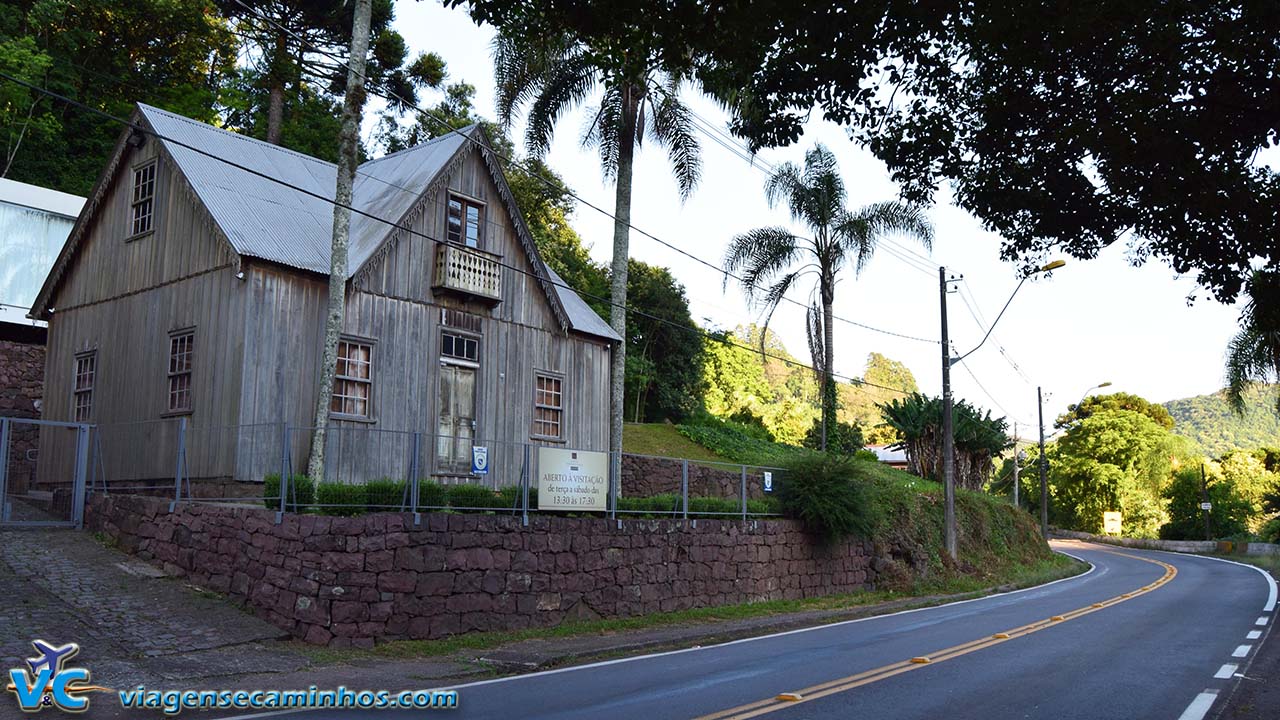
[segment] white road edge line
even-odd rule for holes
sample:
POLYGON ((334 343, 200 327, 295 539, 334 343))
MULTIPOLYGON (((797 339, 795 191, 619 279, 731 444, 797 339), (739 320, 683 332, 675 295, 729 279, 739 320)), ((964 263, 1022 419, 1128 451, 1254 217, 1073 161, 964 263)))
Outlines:
MULTIPOLYGON (((1262 612, 1267 613, 1272 612, 1277 605, 1278 589, 1276 580, 1266 570, 1254 565, 1221 558, 1192 553, 1185 553, 1148 548, 1132 547, 1102 543, 1094 541, 1080 540, 1082 542, 1144 552, 1160 553, 1184 557, 1194 557, 1212 561, 1226 563, 1243 567, 1256 571, 1264 578, 1268 585, 1268 598, 1263 607, 1262 612)), ((1260 618, 1257 624, 1262 625, 1266 624, 1264 618, 1260 618)))
POLYGON ((1216 679, 1228 679, 1232 677, 1238 668, 1238 665, 1234 664, 1224 664, 1213 677, 1216 679))
MULTIPOLYGON (((1098 567, 1075 555, 1059 550, 1053 551, 1089 565, 1089 569, 1083 573, 1043 584, 1004 593, 995 593, 977 598, 877 615, 735 640, 719 644, 694 647, 603 661, 530 673, 507 676, 446 687, 432 688, 438 690, 457 690, 529 678, 559 674, 595 668, 728 646, 886 618, 951 607, 1038 590, 1065 582, 1079 580, 1092 574, 1098 567)), ((223 720, 256 720, 260 718, 285 716, 315 710, 310 709, 288 709, 226 718, 223 720)))
POLYGON ((1231 657, 1240 658, 1246 657, 1252 648, 1252 645, 1239 645, 1233 652, 1231 657))
POLYGON ((1208 712, 1217 697, 1217 691, 1211 690, 1207 690, 1199 694, 1179 717, 1178 720, 1202 720, 1208 712))
POLYGON ((1246 639, 1253 640, 1258 640, 1261 636, 1261 631, 1255 630, 1247 633, 1246 639))

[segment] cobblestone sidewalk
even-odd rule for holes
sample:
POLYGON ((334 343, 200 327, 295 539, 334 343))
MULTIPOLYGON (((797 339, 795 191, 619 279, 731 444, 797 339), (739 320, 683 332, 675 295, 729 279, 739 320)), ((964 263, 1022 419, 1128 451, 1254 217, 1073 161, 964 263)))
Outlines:
MULTIPOLYGON (((76 641, 83 648, 75 663, 90 669, 95 684, 116 688, 145 684, 175 686, 203 678, 296 670, 306 665, 306 659, 272 641, 283 636, 279 629, 214 596, 160 574, 146 564, 99 544, 85 532, 69 530, 0 530, 0 670, 23 666, 23 659, 34 655, 30 642, 36 638, 59 644, 76 641)), ((114 701, 91 705, 88 718, 111 717, 120 707, 114 701)), ((12 697, 0 698, 0 718, 11 708, 12 697)))

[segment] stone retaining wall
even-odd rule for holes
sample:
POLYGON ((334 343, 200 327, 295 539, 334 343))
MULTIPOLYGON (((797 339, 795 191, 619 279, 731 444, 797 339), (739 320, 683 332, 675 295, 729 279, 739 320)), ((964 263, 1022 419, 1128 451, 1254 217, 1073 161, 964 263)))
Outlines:
MULTIPOLYGON (((46 351, 42 344, 0 339, 0 417, 37 419, 41 417, 44 370, 46 351)), ((8 458, 0 458, 7 466, 11 493, 24 495, 35 483, 36 456, 39 445, 39 430, 35 425, 13 424, 10 429, 8 458)))
POLYGON ((468 631, 508 630, 556 625, 568 619, 620 617, 692 608, 846 593, 874 586, 878 578, 904 575, 893 549, 881 546, 879 558, 870 542, 847 542, 831 547, 819 547, 790 520, 756 522, 580 519, 537 515, 523 528, 519 517, 475 514, 423 514, 415 527, 412 513, 384 513, 349 518, 288 514, 276 525, 274 512, 243 506, 180 503, 171 514, 164 499, 95 494, 86 505, 86 527, 117 539, 120 547, 198 585, 240 599, 261 616, 310 643, 333 646, 370 646, 378 639, 435 638, 468 631))
MULTIPOLYGON (((682 460, 624 454, 622 460, 621 491, 622 497, 648 497, 661 494, 679 495, 682 490, 682 460)), ((724 465, 718 466, 698 464, 690 460, 689 465, 689 497, 741 498, 742 477, 740 466, 724 465)), ((759 468, 748 467, 746 486, 748 499, 764 498, 763 477, 759 468)), ((775 472, 775 481, 779 478, 775 472)))

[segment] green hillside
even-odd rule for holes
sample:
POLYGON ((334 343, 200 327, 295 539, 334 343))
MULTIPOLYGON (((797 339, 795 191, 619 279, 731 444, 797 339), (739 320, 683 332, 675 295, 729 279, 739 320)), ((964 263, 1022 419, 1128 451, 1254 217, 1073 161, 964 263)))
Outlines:
POLYGON ((1234 448, 1248 449, 1280 446, 1280 417, 1275 408, 1276 386, 1256 385, 1249 391, 1246 412, 1243 417, 1235 415, 1226 403, 1223 392, 1170 401, 1162 403, 1175 420, 1174 432, 1195 440, 1211 455, 1218 456, 1234 448))

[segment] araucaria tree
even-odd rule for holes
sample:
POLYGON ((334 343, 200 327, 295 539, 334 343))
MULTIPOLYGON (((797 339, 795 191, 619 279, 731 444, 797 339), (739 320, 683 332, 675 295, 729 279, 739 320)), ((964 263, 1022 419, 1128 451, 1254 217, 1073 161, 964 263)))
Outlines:
MULTIPOLYGON (((1236 413, 1243 414, 1245 407, 1245 396, 1251 382, 1280 381, 1280 267, 1271 266, 1253 272, 1244 288, 1249 299, 1240 316, 1240 329, 1228 345, 1226 361, 1227 399, 1236 413)), ((1276 396, 1276 410, 1280 413, 1280 388, 1276 396)))
MULTIPOLYGON (((700 152, 690 112, 678 97, 685 78, 666 71, 660 62, 646 59, 643 53, 623 58, 620 50, 589 47, 568 37, 551 37, 514 25, 500 26, 493 50, 499 120, 508 128, 517 114, 525 109, 527 154, 538 159, 549 150, 558 119, 567 111, 590 100, 602 88, 600 104, 595 107, 583 135, 583 145, 597 148, 605 176, 616 181, 610 303, 611 326, 622 338, 627 336, 626 314, 632 181, 634 152, 646 138, 665 148, 683 198, 689 197, 701 173, 700 152)), ((612 360, 610 391, 610 439, 614 476, 618 478, 624 413, 626 342, 615 345, 612 360)))
POLYGON ((858 274, 867 266, 883 236, 900 233, 930 250, 934 231, 921 208, 895 201, 875 203, 855 210, 846 209, 847 193, 834 155, 822 145, 817 145, 805 154, 803 169, 790 162, 779 166, 766 181, 765 192, 770 207, 785 202, 793 220, 807 227, 810 237, 802 237, 781 226, 759 228, 733 237, 725 257, 726 271, 740 276, 740 283, 749 300, 763 306, 765 327, 788 292, 802 279, 812 276, 816 278, 811 290, 806 323, 813 365, 821 380, 822 427, 821 448, 826 449, 826 429, 836 424, 836 391, 834 380, 833 310, 838 276, 850 261, 858 274))

